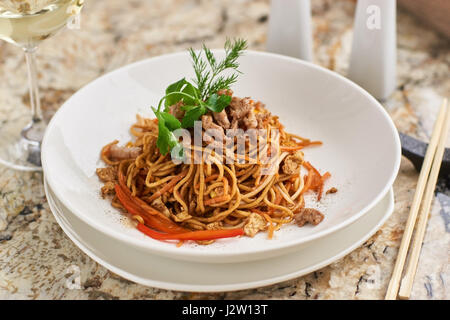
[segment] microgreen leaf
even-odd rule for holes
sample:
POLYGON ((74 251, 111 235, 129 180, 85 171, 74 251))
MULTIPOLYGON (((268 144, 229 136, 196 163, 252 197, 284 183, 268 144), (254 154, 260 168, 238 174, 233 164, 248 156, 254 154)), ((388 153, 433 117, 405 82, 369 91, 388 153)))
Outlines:
POLYGON ((186 113, 182 120, 181 125, 184 128, 189 128, 194 126, 194 122, 198 120, 200 117, 206 113, 206 108, 202 105, 193 108, 186 112, 186 113))
POLYGON ((164 119, 165 125, 170 131, 173 131, 180 128, 181 127, 181 123, 180 122, 176 117, 169 113, 165 112, 160 112, 160 116, 164 119))
POLYGON ((211 95, 210 96, 206 102, 206 107, 210 110, 214 112, 221 112, 224 108, 230 104, 231 100, 231 96, 225 95, 219 95, 215 93, 211 95))
MULTIPOLYGON (((179 144, 179 142, 176 138, 172 131, 169 129, 165 120, 166 118, 170 119, 170 117, 167 117, 167 113, 162 112, 152 108, 158 120, 158 134, 157 145, 162 155, 166 155, 169 150, 179 144)), ((168 114, 171 116, 173 115, 168 114)))
POLYGON ((191 83, 187 81, 184 78, 170 85, 166 89, 166 95, 162 98, 166 100, 165 101, 166 112, 168 107, 182 100, 187 104, 195 104, 195 102, 198 98, 198 89, 194 87, 191 83))
POLYGON ((181 91, 182 87, 184 86, 186 82, 185 78, 182 78, 182 79, 176 82, 169 85, 166 89, 166 95, 170 93, 175 92, 181 91))
POLYGON ((185 106, 181 106, 181 110, 186 111, 187 111, 191 110, 199 106, 195 105, 183 105, 185 106))
MULTIPOLYGON (((186 84, 183 90, 181 91, 187 94, 196 98, 197 99, 199 98, 199 94, 198 89, 194 87, 191 83, 186 81, 186 84)), ((189 101, 183 100, 187 103, 191 103, 194 101, 189 101)))

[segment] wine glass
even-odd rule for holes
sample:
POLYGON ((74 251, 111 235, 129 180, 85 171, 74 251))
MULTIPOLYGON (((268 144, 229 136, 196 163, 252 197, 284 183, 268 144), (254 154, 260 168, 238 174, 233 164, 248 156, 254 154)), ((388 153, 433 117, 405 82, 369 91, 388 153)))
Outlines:
POLYGON ((37 73, 35 57, 35 53, 40 42, 50 37, 78 16, 84 4, 84 0, 0 0, 0 38, 8 42, 18 46, 24 50, 27 64, 29 92, 32 116, 30 122, 22 130, 18 125, 19 119, 12 112, 0 113, 0 163, 14 169, 26 171, 41 171, 41 143, 46 125, 41 112, 39 93, 37 82, 37 73))

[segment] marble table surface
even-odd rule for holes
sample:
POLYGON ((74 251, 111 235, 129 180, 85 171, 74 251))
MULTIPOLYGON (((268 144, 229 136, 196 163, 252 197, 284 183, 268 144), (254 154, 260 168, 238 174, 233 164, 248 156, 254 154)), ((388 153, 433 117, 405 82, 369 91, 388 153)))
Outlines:
MULTIPOLYGON (((63 232, 54 219, 45 198, 41 173, 23 173, 0 167, 0 299, 288 299, 383 299, 390 277, 415 189, 418 175, 409 161, 403 157, 399 174, 394 184, 395 199, 395 213, 376 234, 359 248, 332 264, 315 272, 292 280, 261 288, 225 293, 191 293, 170 291, 138 285, 122 278, 102 267, 79 250, 63 232), (80 270, 81 286, 75 289, 66 285, 73 272, 73 267, 80 270)), ((184 50, 190 46, 197 47, 203 42, 212 47, 221 47, 226 37, 240 36, 248 39, 251 50, 264 50, 267 35, 269 0, 225 0, 221 1, 169 0, 150 1, 86 0, 79 30, 66 30, 41 44, 38 56, 39 77, 44 113, 48 118, 73 93, 88 82, 107 72, 134 61, 166 53, 184 50)), ((393 96, 383 103, 400 131, 427 141, 442 97, 450 95, 449 65, 450 61, 450 42, 400 9, 398 15, 398 86, 393 96)), ((425 238, 411 299, 450 299, 450 191, 447 186, 449 180, 444 179, 439 182, 425 238)), ((353 17, 356 0, 312 0, 315 62, 339 73, 346 74, 351 43, 353 17)), ((7 125, 10 118, 24 118, 29 113, 26 83, 26 70, 22 50, 0 41, 0 125, 7 125)))

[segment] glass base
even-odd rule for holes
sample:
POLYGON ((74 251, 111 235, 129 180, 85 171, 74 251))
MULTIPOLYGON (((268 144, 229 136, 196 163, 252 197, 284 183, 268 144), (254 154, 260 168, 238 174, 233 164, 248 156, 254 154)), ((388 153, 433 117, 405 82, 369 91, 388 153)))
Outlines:
POLYGON ((45 130, 45 124, 36 123, 31 125, 29 125, 22 130, 5 125, 5 126, 0 127, 0 164, 16 170, 27 171, 41 171, 41 143, 43 134, 45 130))

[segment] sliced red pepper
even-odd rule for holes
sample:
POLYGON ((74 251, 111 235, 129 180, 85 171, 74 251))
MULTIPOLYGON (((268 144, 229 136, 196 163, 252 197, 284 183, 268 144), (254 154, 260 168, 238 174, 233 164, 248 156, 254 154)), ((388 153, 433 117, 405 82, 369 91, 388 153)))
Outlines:
POLYGON ((244 234, 244 230, 240 228, 238 229, 209 230, 204 230, 187 232, 183 233, 173 234, 164 234, 153 230, 144 225, 139 223, 137 227, 138 230, 150 237, 159 240, 210 240, 240 236, 244 234))
POLYGON ((132 202, 137 206, 141 208, 151 215, 158 215, 161 219, 166 220, 172 222, 171 220, 160 212, 149 205, 144 201, 132 195, 131 191, 129 189, 126 185, 125 180, 125 178, 122 172, 119 172, 119 184, 121 187, 123 191, 131 201, 132 202))
POLYGON ((173 222, 169 220, 163 220, 158 216, 150 214, 145 210, 137 204, 133 202, 127 195, 124 191, 122 187, 117 184, 116 183, 115 188, 116 194, 119 200, 126 210, 130 213, 134 215, 140 215, 148 226, 157 230, 165 232, 172 234, 180 233, 184 233, 188 231, 187 229, 181 227, 173 222))

